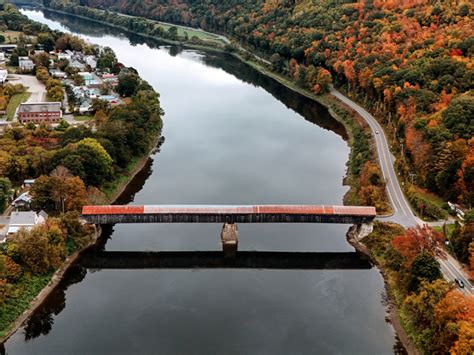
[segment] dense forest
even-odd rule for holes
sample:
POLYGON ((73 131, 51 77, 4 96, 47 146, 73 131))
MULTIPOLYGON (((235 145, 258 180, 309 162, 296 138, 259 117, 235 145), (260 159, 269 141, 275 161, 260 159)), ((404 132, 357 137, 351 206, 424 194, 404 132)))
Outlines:
POLYGON ((401 173, 421 187, 437 194, 447 200, 456 201, 471 207, 474 202, 474 45, 474 5, 471 1, 453 0, 363 0, 356 2, 345 0, 226 0, 156 0, 136 1, 114 0, 71 0, 67 1, 45 0, 46 5, 65 9, 80 5, 188 25, 226 34, 247 48, 271 61, 274 70, 291 78, 300 86, 319 94, 326 86, 328 71, 335 85, 345 90, 372 111, 384 123, 399 154, 398 167, 401 173))

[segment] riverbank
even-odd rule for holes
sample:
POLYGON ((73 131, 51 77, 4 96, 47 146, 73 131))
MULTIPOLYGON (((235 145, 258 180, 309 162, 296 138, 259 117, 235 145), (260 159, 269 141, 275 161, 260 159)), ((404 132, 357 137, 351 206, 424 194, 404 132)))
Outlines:
POLYGON ((0 344, 2 344, 8 340, 33 314, 59 285, 64 275, 75 263, 79 258, 83 252, 95 244, 100 236, 101 231, 96 229, 93 238, 90 243, 81 249, 68 256, 61 267, 53 273, 49 282, 30 302, 29 307, 24 311, 21 314, 15 321, 0 337, 0 344))
MULTIPOLYGON (((0 335, 0 344, 5 343, 31 316, 42 304, 48 297, 59 285, 65 273, 73 266, 83 253, 91 247, 95 245, 101 236, 101 230, 96 228, 93 239, 87 245, 66 258, 63 264, 58 270, 53 273, 49 282, 30 302, 28 308, 22 312, 20 316, 0 335)), ((132 169, 127 173, 127 177, 124 181, 120 181, 108 195, 108 202, 112 204, 120 198, 134 178, 144 169, 148 161, 160 142, 162 136, 160 133, 154 140, 147 154, 142 157, 134 164, 132 169)))

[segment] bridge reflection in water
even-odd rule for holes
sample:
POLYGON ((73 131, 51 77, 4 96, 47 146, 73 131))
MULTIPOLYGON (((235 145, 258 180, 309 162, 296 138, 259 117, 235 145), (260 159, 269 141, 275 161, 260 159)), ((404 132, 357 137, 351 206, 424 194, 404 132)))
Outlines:
POLYGON ((370 261, 362 254, 355 252, 282 252, 238 251, 233 258, 226 257, 222 251, 173 251, 151 252, 115 251, 91 251, 84 254, 81 258, 81 265, 88 269, 215 269, 219 268, 238 269, 277 269, 286 270, 290 269, 301 270, 333 270, 368 269, 372 268, 370 261))

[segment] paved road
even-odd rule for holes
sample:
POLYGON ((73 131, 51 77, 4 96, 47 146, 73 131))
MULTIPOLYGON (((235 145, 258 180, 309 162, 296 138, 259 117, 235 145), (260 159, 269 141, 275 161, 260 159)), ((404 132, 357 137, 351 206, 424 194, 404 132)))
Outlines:
MULTIPOLYGON (((395 158, 390 151, 387 139, 381 126, 372 115, 359 105, 348 98, 338 91, 332 88, 330 93, 353 109, 367 122, 371 129, 376 143, 378 158, 387 187, 387 192, 394 212, 393 216, 378 218, 380 220, 386 220, 394 222, 406 227, 412 227, 424 224, 413 212, 400 186, 394 167, 395 158)), ((446 260, 438 259, 443 273, 445 277, 448 281, 454 281, 455 278, 463 281, 465 287, 463 290, 465 294, 474 295, 474 286, 468 281, 468 277, 463 271, 459 264, 452 256, 448 255, 446 260)))
POLYGON ((28 98, 27 102, 31 103, 38 102, 44 102, 46 97, 46 88, 35 76, 31 75, 21 75, 15 74, 10 76, 9 77, 9 82, 14 83, 12 84, 20 83, 24 86, 27 87, 27 91, 31 93, 30 97, 28 98))
POLYGON ((420 221, 413 213, 409 205, 399 184, 396 173, 393 167, 395 160, 390 151, 387 139, 382 128, 375 118, 363 108, 333 88, 330 93, 355 110, 367 122, 371 129, 375 138, 378 156, 379 161, 384 178, 386 182, 387 191, 394 213, 388 219, 405 227, 411 227, 419 225, 420 221))

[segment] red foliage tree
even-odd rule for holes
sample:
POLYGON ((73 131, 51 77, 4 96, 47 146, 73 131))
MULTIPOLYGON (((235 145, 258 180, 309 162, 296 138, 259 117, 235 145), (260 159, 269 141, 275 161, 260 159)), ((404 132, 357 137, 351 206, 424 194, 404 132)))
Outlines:
POLYGON ((395 250, 396 250, 405 258, 407 267, 411 267, 412 262, 418 254, 424 252, 436 257, 444 257, 445 253, 442 247, 444 239, 441 233, 435 231, 426 225, 415 227, 408 229, 405 234, 397 237, 392 240, 392 244, 395 250))

